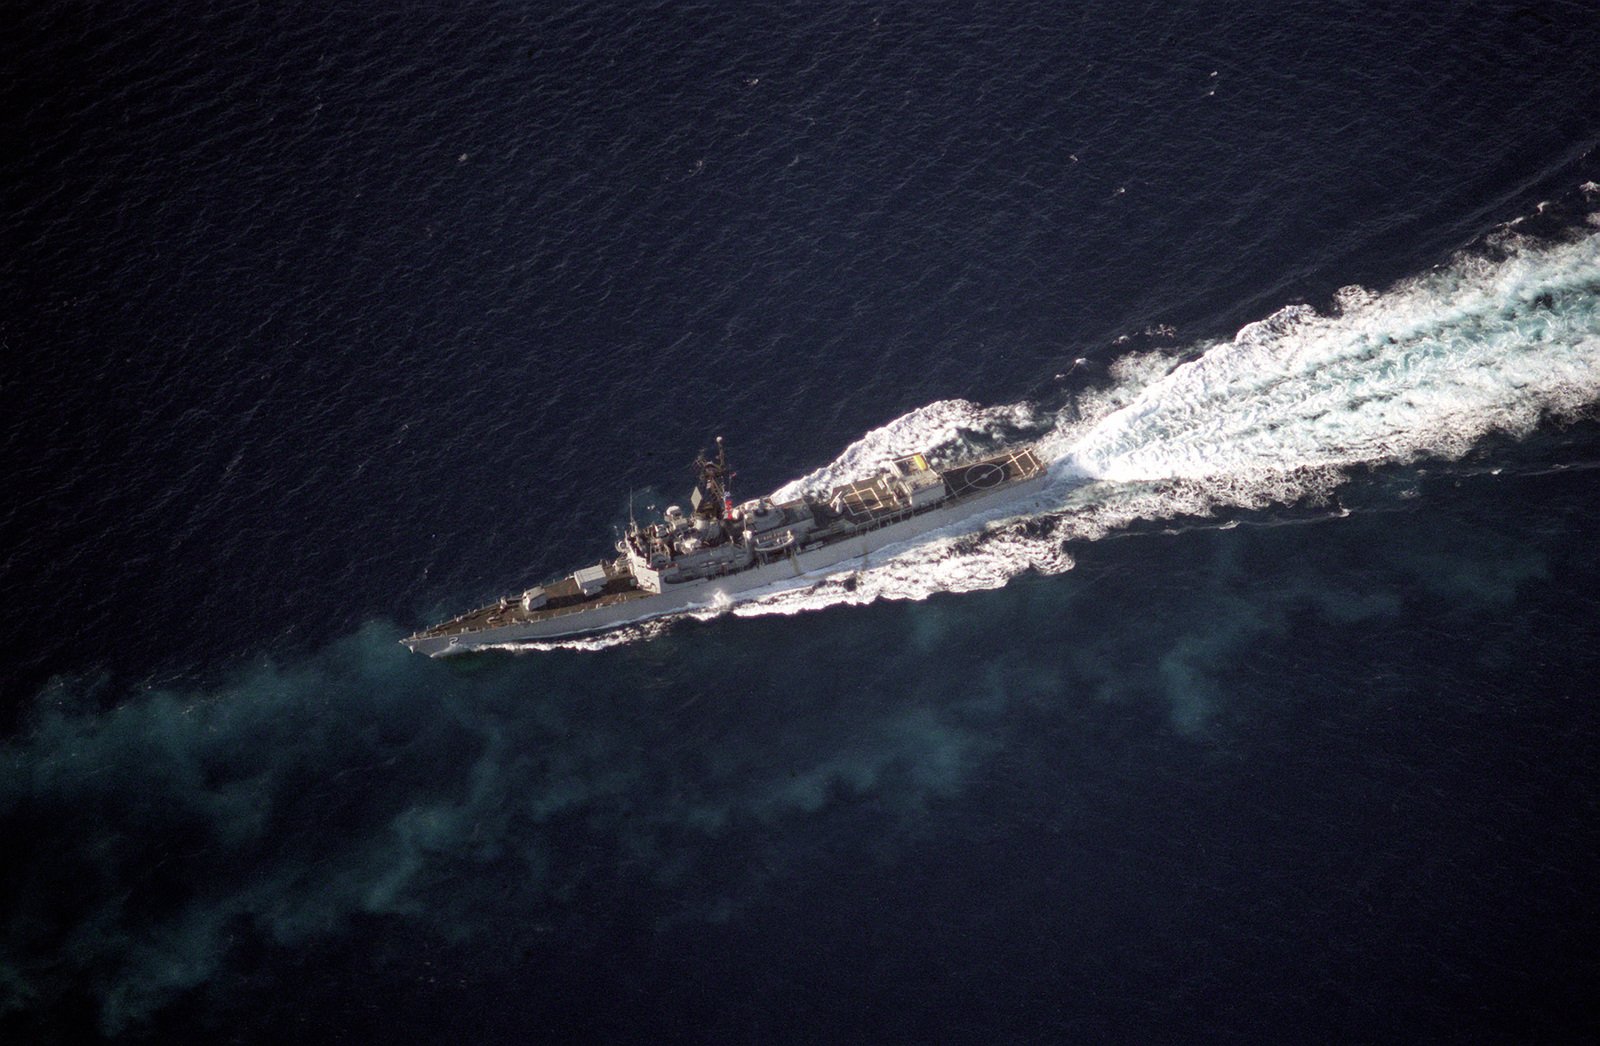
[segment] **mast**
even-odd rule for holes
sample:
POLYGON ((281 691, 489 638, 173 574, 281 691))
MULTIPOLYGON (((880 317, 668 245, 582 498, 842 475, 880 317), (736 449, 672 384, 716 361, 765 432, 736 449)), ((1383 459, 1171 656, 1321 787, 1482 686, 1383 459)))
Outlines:
POLYGON ((733 514, 733 507, 731 493, 731 481, 733 474, 727 468, 723 438, 720 434, 716 439, 718 450, 718 462, 722 515, 723 520, 731 522, 733 514))
POLYGON ((731 516, 732 506, 730 481, 734 474, 728 471, 723 436, 716 437, 717 453, 715 460, 708 460, 703 451, 694 464, 700 478, 692 503, 695 514, 713 521, 723 520, 731 516))

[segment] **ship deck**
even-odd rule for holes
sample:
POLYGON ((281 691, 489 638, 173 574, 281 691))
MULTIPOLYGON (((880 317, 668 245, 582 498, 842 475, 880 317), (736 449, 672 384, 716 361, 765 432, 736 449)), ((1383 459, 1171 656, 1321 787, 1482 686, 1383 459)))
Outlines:
POLYGON ((956 499, 990 490, 1004 485, 1033 477, 1043 472, 1046 467, 1032 447, 1025 447, 973 463, 944 470, 940 473, 946 485, 947 498, 956 499))
POLYGON ((852 524, 858 527, 878 522, 904 513, 904 507, 884 477, 880 476, 867 480, 852 482, 836 489, 841 514, 852 524))
MULTIPOLYGON (((1040 474, 1047 468, 1032 447, 1025 447, 966 464, 942 470, 939 474, 945 485, 944 504, 981 494, 1008 484, 1031 478, 1040 474)), ((894 490, 888 477, 880 475, 842 485, 835 492, 841 515, 858 529, 885 525, 911 515, 911 510, 894 490)))
POLYGON ((585 596, 572 576, 544 585, 547 598, 545 605, 533 611, 524 610, 519 598, 509 597, 476 609, 417 633, 413 638, 435 637, 470 633, 539 621, 646 597, 649 593, 634 586, 631 575, 617 570, 613 564, 605 563, 607 581, 603 588, 593 595, 585 596))

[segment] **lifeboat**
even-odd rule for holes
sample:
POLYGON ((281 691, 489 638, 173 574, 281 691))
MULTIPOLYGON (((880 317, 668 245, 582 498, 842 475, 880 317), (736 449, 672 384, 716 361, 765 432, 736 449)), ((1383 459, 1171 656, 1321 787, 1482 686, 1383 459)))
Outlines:
POLYGON ((797 539, 796 534, 791 530, 786 530, 775 534, 757 539, 752 542, 753 550, 763 555, 773 555, 783 553, 795 546, 797 539))

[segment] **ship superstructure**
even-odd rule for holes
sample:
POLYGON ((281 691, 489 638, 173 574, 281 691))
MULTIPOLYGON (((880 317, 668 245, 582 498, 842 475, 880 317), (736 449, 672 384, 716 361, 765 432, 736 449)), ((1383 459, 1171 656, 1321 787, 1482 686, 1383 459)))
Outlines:
POLYGON ((619 556, 428 628, 402 641, 413 650, 438 657, 498 645, 597 632, 733 597, 787 578, 846 569, 875 550, 956 522, 1002 491, 1018 492, 1044 484, 1048 469, 1031 446, 936 470, 920 452, 895 459, 874 476, 837 487, 824 495, 806 495, 779 503, 763 497, 734 505, 723 439, 718 436, 716 457, 696 460, 697 481, 687 512, 679 505, 669 506, 659 521, 643 525, 632 520, 617 547, 619 556))

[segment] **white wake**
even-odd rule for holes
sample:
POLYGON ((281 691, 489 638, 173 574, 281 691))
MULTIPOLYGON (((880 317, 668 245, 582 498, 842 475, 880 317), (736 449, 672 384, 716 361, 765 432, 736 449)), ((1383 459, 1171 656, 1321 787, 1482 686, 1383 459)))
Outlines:
MULTIPOLYGON (((1555 245, 1530 242, 1507 230, 1490 246, 1494 256, 1470 255, 1378 294, 1354 286, 1341 291, 1329 315, 1295 305, 1242 329, 1231 341, 1197 345, 1179 353, 1130 355, 1110 367, 1110 385, 1083 393, 1053 416, 1027 403, 984 408, 960 400, 931 403, 863 436, 830 464, 781 488, 775 496, 790 497, 870 474, 894 457, 922 449, 945 461, 985 448, 999 434, 1020 429, 1045 432, 1037 443, 1055 478, 1045 494, 875 554, 865 566, 845 575, 795 579, 699 614, 785 614, 832 605, 996 588, 1025 570, 1057 573, 1072 567, 1068 541, 1095 539, 1139 521, 1205 516, 1224 508, 1259 508, 1326 497, 1357 466, 1460 457, 1491 432, 1523 437, 1546 420, 1571 417, 1600 400, 1600 232, 1555 245)), ((660 624, 595 639, 536 645, 593 648, 654 635, 660 624)))

